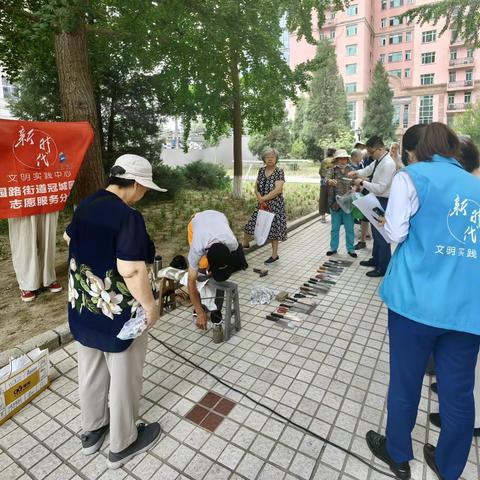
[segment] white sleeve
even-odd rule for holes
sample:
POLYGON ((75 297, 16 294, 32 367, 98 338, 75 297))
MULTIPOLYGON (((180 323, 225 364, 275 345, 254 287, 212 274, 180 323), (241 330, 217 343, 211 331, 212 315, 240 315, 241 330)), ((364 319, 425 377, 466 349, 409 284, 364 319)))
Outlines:
POLYGON ((191 267, 196 271, 198 272, 200 259, 202 258, 203 254, 195 249, 192 244, 190 248, 188 255, 188 262, 191 267))
POLYGON ((374 170, 376 161, 372 161, 368 166, 359 170, 356 170, 356 172, 359 176, 368 177, 372 174, 373 170, 374 170))
POLYGON ((377 172, 382 174, 377 176, 380 178, 375 178, 375 182, 364 181, 363 186, 370 192, 378 196, 384 196, 387 191, 388 191, 392 181, 392 179, 396 172, 396 167, 394 161, 390 162, 383 162, 382 161, 383 165, 379 164, 377 172))
POLYGON ((385 231, 392 241, 396 243, 401 243, 407 238, 410 225, 410 218, 418 211, 419 203, 417 192, 415 186, 408 173, 404 171, 399 171, 394 177, 392 182, 389 199, 385 216, 385 231))

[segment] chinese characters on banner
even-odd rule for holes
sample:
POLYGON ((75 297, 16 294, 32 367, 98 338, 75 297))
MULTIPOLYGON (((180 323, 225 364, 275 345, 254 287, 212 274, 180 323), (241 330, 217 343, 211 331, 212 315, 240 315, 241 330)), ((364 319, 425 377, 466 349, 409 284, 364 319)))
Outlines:
POLYGON ((463 199, 457 194, 453 201, 453 206, 448 213, 447 220, 448 229, 453 238, 462 245, 450 245, 436 244, 434 254, 439 255, 458 257, 475 260, 480 256, 480 252, 477 252, 477 243, 480 243, 480 205, 476 202, 470 199, 463 199))
POLYGON ((0 119, 0 218, 11 218, 52 212, 62 210, 64 207, 84 158, 85 154, 93 139, 93 130, 88 122, 34 122, 0 119))

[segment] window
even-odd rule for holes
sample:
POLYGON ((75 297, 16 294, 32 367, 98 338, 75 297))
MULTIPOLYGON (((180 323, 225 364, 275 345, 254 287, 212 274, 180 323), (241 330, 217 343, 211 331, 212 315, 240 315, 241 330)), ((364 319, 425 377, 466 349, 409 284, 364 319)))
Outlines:
POLYGON ((409 122, 409 104, 405 104, 403 107, 403 128, 408 128, 409 122))
POLYGON ((427 95, 421 97, 420 102, 419 123, 424 124, 433 122, 433 95, 427 95))
POLYGON ((464 102, 465 104, 469 104, 471 103, 471 99, 472 93, 470 92, 465 92, 464 97, 464 102))
POLYGON ((431 31, 426 31, 422 32, 422 43, 431 43, 436 41, 436 30, 429 30, 431 31))
POLYGON ((348 37, 352 36, 356 36, 357 34, 358 28, 357 30, 357 25, 350 25, 346 27, 346 34, 348 37))
POLYGON ((354 4, 356 5, 350 5, 347 9, 347 15, 349 16, 353 16, 358 14, 358 5, 354 4))
POLYGON ((455 82, 456 80, 456 73, 455 71, 451 71, 450 73, 449 71, 449 80, 447 81, 451 82, 455 82))
POLYGON ((396 16, 389 18, 389 25, 392 26, 397 26, 402 24, 403 22, 403 20, 397 16, 396 16))
POLYGON ((467 70, 466 73, 465 78, 465 82, 470 82, 470 84, 473 80, 473 70, 467 70))
POLYGON ((356 93, 357 91, 357 83, 355 82, 351 82, 353 83, 346 83, 345 86, 346 93, 356 93))
POLYGON ((421 56, 421 63, 424 64, 430 64, 435 63, 436 52, 428 52, 426 53, 422 53, 421 56))
POLYGON ((408 61, 412 59, 411 52, 411 50, 406 50, 405 53, 405 60, 408 61))
POLYGON ((381 21, 381 28, 385 28, 387 25, 387 18, 382 18, 381 21))
POLYGON ((11 83, 10 82, 7 77, 3 76, 1 77, 0 78, 0 86, 2 87, 3 93, 3 97, 6 99, 10 99, 16 96, 17 94, 17 87, 11 83))
POLYGON ((403 39, 403 34, 394 34, 389 37, 389 43, 390 45, 394 44, 398 44, 402 43, 403 39))
POLYGON ((403 58, 403 55, 401 51, 399 52, 394 52, 389 54, 388 57, 388 62, 391 63, 397 62, 401 62, 403 58))
POLYGON ((381 37, 380 38, 380 44, 381 46, 385 46, 387 43, 387 37, 383 36, 381 37))
POLYGON ((380 54, 379 59, 379 61, 383 64, 385 64, 385 60, 386 56, 385 54, 380 54))
POLYGON ((451 50, 450 53, 450 60, 456 60, 457 58, 457 50, 451 50))
POLYGON ((351 64, 347 64, 346 67, 346 75, 352 75, 357 73, 357 64, 355 63, 351 64))
POLYGON ((325 38, 324 34, 325 33, 321 32, 319 34, 319 39, 322 40, 325 38))
POLYGON ((350 120, 351 128, 354 128, 356 124, 356 102, 348 102, 347 106, 348 108, 348 112, 350 120))
POLYGON ((421 85, 433 85, 434 83, 434 74, 432 73, 428 73, 430 74, 421 74, 420 77, 420 81, 421 85))
POLYGON ((410 43, 412 40, 412 32, 410 31, 405 33, 405 41, 406 43, 410 43))
POLYGON ((401 69, 397 69, 393 70, 389 70, 388 73, 392 75, 397 76, 399 78, 401 78, 401 69))
POLYGON ((410 68, 406 68, 404 71, 404 77, 407 78, 411 78, 411 70, 410 68))
POLYGON ((468 49, 467 50, 467 55, 465 55, 469 58, 472 58, 474 55, 474 49, 470 48, 468 49))
POLYGON ((351 45, 347 45, 346 48, 346 56, 353 56, 357 55, 357 44, 353 44, 351 45))
POLYGON ((455 103, 455 94, 453 93, 449 93, 448 96, 448 105, 451 105, 455 103))
POLYGON ((387 0, 382 0, 381 6, 382 10, 388 9, 387 8, 387 0))
POLYGON ((334 39, 335 37, 335 30, 331 30, 330 33, 330 39, 334 39))
POLYGON ((403 6, 403 0, 390 0, 390 7, 392 8, 396 8, 402 6, 403 6))
POLYGON ((394 125, 395 127, 399 127, 400 123, 400 106, 399 104, 397 105, 398 104, 394 105, 393 126, 394 125))
POLYGON ((336 15, 336 14, 335 12, 331 12, 330 14, 330 18, 331 20, 335 19, 336 15))

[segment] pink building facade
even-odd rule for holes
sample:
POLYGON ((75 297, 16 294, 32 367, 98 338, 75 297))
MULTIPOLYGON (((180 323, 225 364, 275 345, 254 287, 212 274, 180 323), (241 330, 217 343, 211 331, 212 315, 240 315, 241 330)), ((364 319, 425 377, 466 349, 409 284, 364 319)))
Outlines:
MULTIPOLYGON (((440 36, 442 25, 425 25, 401 23, 398 16, 414 6, 432 2, 432 0, 354 0, 345 11, 328 14, 322 29, 315 31, 316 38, 328 38, 335 45, 338 66, 344 81, 348 99, 352 130, 360 131, 364 115, 365 101, 376 62, 380 60, 389 74, 390 85, 394 93, 395 121, 398 136, 413 124, 437 121, 451 123, 455 114, 465 111, 469 104, 480 98, 480 50, 474 50, 465 45, 453 32, 447 31, 440 36)), ((304 41, 297 41, 296 36, 291 34, 289 44, 289 60, 291 68, 314 57, 316 47, 304 41)))

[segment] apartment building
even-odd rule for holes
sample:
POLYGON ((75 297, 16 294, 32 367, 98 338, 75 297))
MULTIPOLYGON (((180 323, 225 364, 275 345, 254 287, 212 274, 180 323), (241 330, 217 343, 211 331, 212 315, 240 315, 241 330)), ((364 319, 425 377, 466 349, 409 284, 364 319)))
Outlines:
POLYGON ((8 108, 8 100, 14 95, 16 90, 14 86, 9 82, 7 77, 2 71, 0 67, 0 118, 12 118, 11 114, 8 108))
MULTIPOLYGON (((408 24, 398 17, 412 7, 433 1, 431 0, 354 0, 345 11, 328 14, 322 29, 315 31, 316 37, 329 39, 335 46, 339 70, 343 78, 347 95, 352 128, 359 133, 364 115, 366 95, 371 84, 373 71, 377 61, 382 61, 389 75, 390 85, 394 92, 395 122, 399 136, 412 124, 436 121, 451 123, 455 114, 465 111, 469 104, 480 99, 480 50, 469 48, 454 32, 448 31, 441 35, 442 25, 408 24)), ((295 36, 290 35, 289 59, 291 68, 315 56, 315 46, 303 41, 298 42, 295 36)))

